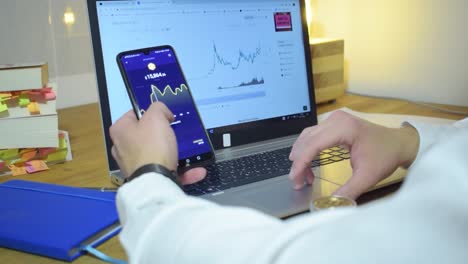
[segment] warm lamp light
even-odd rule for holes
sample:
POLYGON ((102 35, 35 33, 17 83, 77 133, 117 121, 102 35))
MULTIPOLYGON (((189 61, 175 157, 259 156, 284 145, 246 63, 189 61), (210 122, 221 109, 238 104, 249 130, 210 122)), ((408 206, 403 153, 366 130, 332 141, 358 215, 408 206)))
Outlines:
POLYGON ((73 25, 75 22, 75 17, 74 13, 70 10, 64 13, 64 19, 63 19, 65 24, 68 25, 73 25))
POLYGON ((308 26, 310 27, 312 22, 312 17, 313 17, 312 13, 312 9, 310 1, 307 1, 306 6, 306 17, 308 26))

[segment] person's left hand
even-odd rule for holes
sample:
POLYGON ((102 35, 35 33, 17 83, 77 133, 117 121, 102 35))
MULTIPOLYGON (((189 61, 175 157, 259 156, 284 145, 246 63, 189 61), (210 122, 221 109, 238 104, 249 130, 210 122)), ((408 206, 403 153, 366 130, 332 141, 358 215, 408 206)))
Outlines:
MULTIPOLYGON (((112 155, 118 164, 124 175, 128 177, 141 166, 152 163, 160 164, 172 171, 176 171, 178 159, 176 138, 173 130, 170 126, 170 122, 174 120, 173 113, 163 104, 158 102, 151 105, 139 121, 131 110, 125 114, 114 124, 110 127, 110 136, 113 142, 112 155)), ((203 168, 194 168, 184 173, 179 180, 182 184, 190 184, 202 180, 206 175, 206 170, 203 168)))

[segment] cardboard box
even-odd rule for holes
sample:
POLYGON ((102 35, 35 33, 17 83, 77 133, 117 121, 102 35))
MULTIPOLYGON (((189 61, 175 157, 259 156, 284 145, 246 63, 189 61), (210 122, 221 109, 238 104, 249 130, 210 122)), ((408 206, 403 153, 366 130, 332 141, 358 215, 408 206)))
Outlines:
POLYGON ((344 72, 344 39, 315 39, 310 39, 310 44, 312 60, 312 67, 316 99, 316 103, 321 103, 334 100, 345 93, 344 72))

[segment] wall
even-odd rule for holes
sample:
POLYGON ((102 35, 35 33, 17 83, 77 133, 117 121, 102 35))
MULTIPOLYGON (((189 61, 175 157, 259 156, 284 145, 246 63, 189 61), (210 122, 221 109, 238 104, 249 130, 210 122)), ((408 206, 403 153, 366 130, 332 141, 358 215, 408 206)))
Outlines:
POLYGON ((55 83, 58 89, 57 107, 61 108, 94 102, 98 100, 88 22, 86 4, 84 0, 1 0, 0 5, 0 32, 1 36, 0 47, 0 64, 11 63, 23 63, 45 61, 49 63, 51 81, 55 83), (73 10, 76 23, 72 26, 66 26, 62 19, 66 10, 73 10))
POLYGON ((335 37, 345 39, 346 77, 350 91, 375 95, 399 97, 421 101, 468 106, 468 51, 468 35, 465 28, 468 23, 468 1, 462 0, 310 0, 313 16, 311 35, 317 37, 335 37))
MULTIPOLYGON (((464 16, 468 9, 468 1, 460 0, 310 0, 313 14, 312 35, 318 37, 336 37, 345 39, 345 50, 347 61, 346 76, 350 91, 376 95, 393 96, 422 101, 468 106, 468 52, 464 52, 468 44, 468 35, 464 29, 468 22, 468 16, 464 16)), ((0 5, 0 63, 47 61, 51 64, 51 78, 56 80, 59 89, 58 108, 89 103, 98 100, 87 20, 86 5, 84 0, 1 0, 0 5), (75 14, 77 23, 71 27, 65 26, 62 20, 65 10, 71 7, 75 14)))

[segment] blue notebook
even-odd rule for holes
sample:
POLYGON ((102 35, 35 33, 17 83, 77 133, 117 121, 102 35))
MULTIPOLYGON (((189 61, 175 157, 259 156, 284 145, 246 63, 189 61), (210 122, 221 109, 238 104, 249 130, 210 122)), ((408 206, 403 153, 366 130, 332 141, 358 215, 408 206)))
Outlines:
POLYGON ((85 246, 94 247, 108 239, 120 231, 115 203, 115 193, 33 182, 17 180, 13 180, 0 184, 0 246, 67 261, 72 261, 86 252, 85 246))

